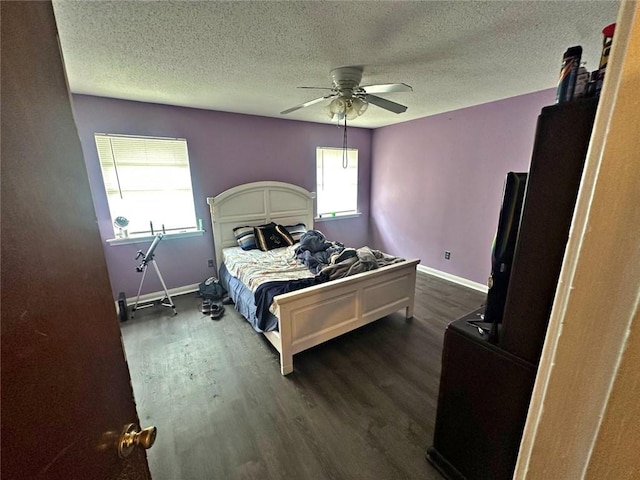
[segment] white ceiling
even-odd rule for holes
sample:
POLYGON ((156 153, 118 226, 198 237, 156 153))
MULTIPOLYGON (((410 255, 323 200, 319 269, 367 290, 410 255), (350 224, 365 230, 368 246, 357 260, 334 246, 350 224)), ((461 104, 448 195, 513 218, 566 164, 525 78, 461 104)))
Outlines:
POLYGON ((322 95, 322 91, 295 88, 299 86, 331 86, 329 72, 334 67, 358 65, 364 68, 362 85, 402 82, 412 85, 415 92, 379 95, 408 106, 407 112, 398 115, 372 106, 351 125, 375 128, 555 86, 564 49, 582 44, 589 71, 597 67, 602 43, 601 28, 616 20, 618 1, 489 1, 392 1, 289 1, 283 2, 261 1, 153 1, 149 2, 53 0, 71 92, 141 101, 325 123, 331 123, 320 103, 282 117, 278 112, 322 95))

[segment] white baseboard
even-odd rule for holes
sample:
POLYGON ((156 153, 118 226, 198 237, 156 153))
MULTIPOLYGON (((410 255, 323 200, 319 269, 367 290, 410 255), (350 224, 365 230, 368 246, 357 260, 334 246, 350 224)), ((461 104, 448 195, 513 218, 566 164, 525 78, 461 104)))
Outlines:
MULTIPOLYGON (((199 290, 199 284, 191 284, 193 285, 188 285, 167 290, 172 297, 179 295, 195 292, 199 290)), ((138 303, 146 303, 155 301, 163 299, 165 295, 163 290, 162 291, 145 294, 140 296, 138 303)), ((127 305, 130 306, 135 304, 136 298, 135 296, 133 297, 127 297, 127 305)))
POLYGON ((417 270, 423 273, 427 274, 450 281, 464 286, 476 290, 486 293, 488 291, 488 287, 486 285, 457 276, 451 274, 446 272, 440 271, 436 269, 419 264, 417 266, 417 270))

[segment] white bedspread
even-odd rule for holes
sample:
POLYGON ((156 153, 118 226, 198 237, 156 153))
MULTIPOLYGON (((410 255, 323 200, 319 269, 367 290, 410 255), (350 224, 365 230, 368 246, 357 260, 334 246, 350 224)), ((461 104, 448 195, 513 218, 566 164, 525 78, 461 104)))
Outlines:
POLYGON ((229 273, 240 280, 253 292, 263 283, 270 281, 285 280, 292 280, 315 277, 312 272, 295 258, 294 253, 295 245, 263 252, 257 249, 245 251, 238 247, 231 247, 223 249, 223 257, 225 265, 229 273))

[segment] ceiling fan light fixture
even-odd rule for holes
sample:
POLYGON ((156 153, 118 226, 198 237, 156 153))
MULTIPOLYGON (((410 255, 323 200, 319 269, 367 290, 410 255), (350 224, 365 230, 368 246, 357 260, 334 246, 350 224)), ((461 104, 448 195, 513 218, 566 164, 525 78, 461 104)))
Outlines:
POLYGON ((347 108, 347 103, 344 98, 338 97, 331 101, 329 106, 329 110, 332 116, 335 115, 340 115, 344 114, 347 108))
POLYGON ((368 104, 365 100, 358 98, 346 99, 342 97, 338 97, 331 101, 326 111, 328 116, 333 119, 337 118, 340 119, 345 117, 349 120, 352 120, 363 114, 367 110, 368 104))
POLYGON ((352 103, 352 108, 356 111, 358 116, 364 114, 368 107, 368 103, 364 100, 360 98, 355 98, 352 103))
POLYGON ((367 109, 368 105, 366 101, 360 98, 356 97, 348 101, 347 104, 346 115, 348 120, 352 120, 364 114, 367 109))
POLYGON ((333 113, 330 108, 330 105, 326 105, 324 108, 324 111, 328 117, 329 118, 333 121, 335 118, 333 117, 338 117, 333 113))

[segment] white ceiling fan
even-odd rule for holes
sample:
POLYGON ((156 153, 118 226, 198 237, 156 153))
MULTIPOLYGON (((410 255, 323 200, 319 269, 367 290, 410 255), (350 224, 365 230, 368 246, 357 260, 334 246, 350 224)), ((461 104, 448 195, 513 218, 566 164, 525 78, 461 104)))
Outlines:
POLYGON ((397 114, 405 112, 408 107, 373 94, 403 92, 413 92, 412 87, 404 83, 383 84, 360 86, 363 71, 362 67, 351 66, 349 67, 342 67, 331 70, 330 75, 332 79, 333 86, 329 88, 323 87, 297 87, 301 88, 330 90, 331 93, 280 112, 284 115, 329 99, 333 99, 327 107, 327 114, 333 119, 340 120, 345 117, 350 120, 362 115, 367 109, 369 103, 397 114))

